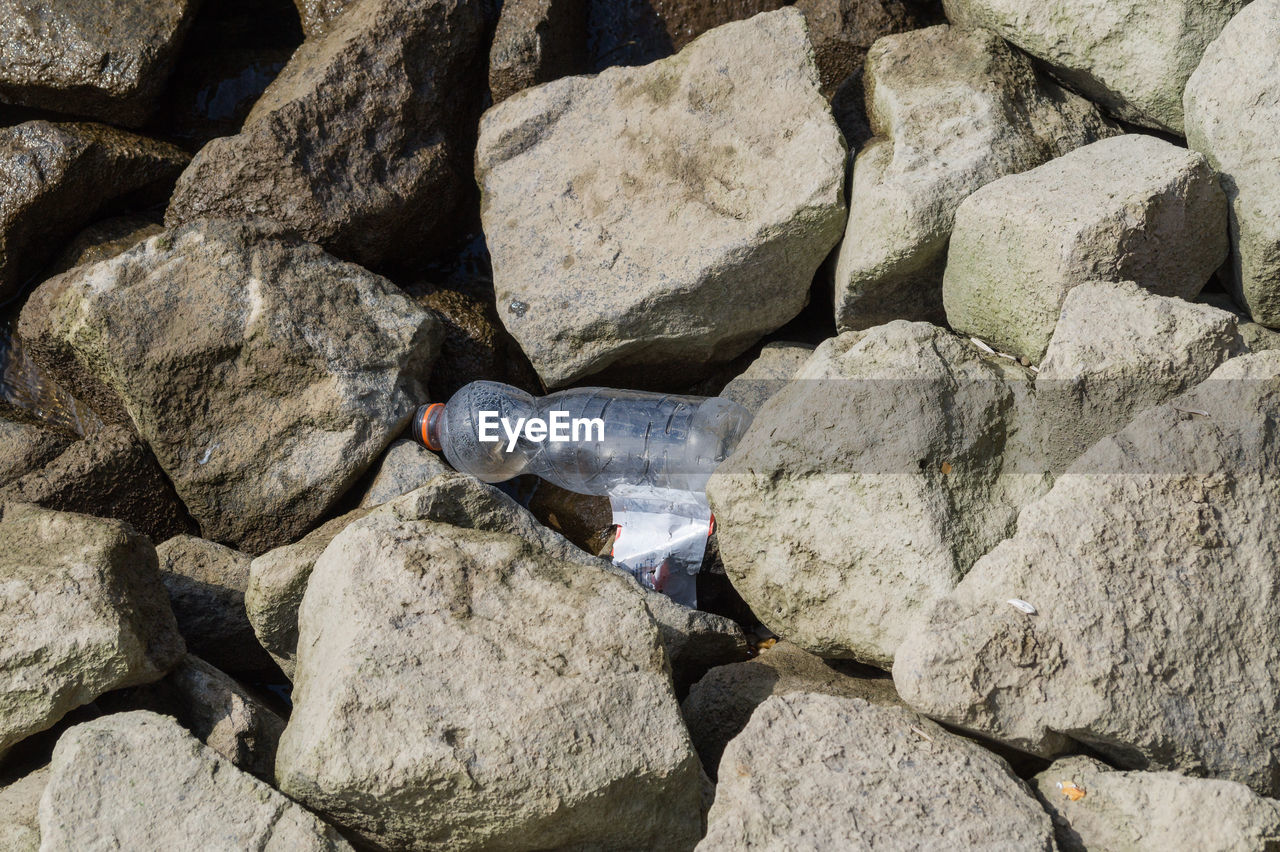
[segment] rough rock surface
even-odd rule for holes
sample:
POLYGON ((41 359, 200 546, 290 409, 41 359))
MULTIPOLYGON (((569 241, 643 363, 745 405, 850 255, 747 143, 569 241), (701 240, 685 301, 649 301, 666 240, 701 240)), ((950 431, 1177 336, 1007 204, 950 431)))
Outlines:
POLYGON ((942 278, 957 207, 974 191, 1001 177, 1026 171, 1079 147, 1120 132, 1096 107, 1039 75, 1028 58, 988 31, 939 26, 882 39, 870 50, 865 71, 868 117, 875 137, 857 153, 850 190, 850 215, 835 271, 836 317, 840 330, 867 328, 895 319, 938 321, 942 315, 942 278))
POLYGON ((47 510, 24 504, 0 506, 0 635, 5 639, 0 645, 0 754, 27 736, 49 728, 70 711, 109 690, 158 680, 180 660, 184 649, 157 573, 155 551, 146 539, 122 523, 47 510))
MULTIPOLYGON (((59 250, 61 242, 72 236, 111 203, 131 201, 146 203, 162 200, 189 158, 175 147, 101 125, 86 123, 55 124, 44 121, 32 121, 0 130, 0 174, 4 174, 4 192, 0 196, 0 302, 8 299, 59 250)), ((2 35, 7 15, 0 2, 0 46, 8 42, 2 35)))
POLYGON ((482 219, 492 257, 499 315, 548 386, 561 386, 609 367, 635 372, 696 368, 737 356, 759 337, 789 320, 804 306, 813 274, 837 240, 844 221, 844 143, 819 90, 802 14, 786 9, 716 28, 674 57, 642 68, 615 68, 594 77, 570 77, 539 87, 489 110, 482 120, 476 170, 483 196, 482 219))
POLYGON ((616 65, 632 66, 645 64, 667 57, 707 31, 727 23, 752 17, 760 13, 775 10, 786 4, 786 0, 589 0, 588 24, 591 70, 597 72, 616 65))
POLYGON ((360 501, 359 508, 372 508, 408 493, 426 484, 435 477, 453 470, 440 456, 413 440, 401 439, 392 443, 373 472, 373 476, 360 501))
POLYGON ((307 37, 313 39, 323 36, 331 28, 338 17, 345 9, 354 4, 354 0, 293 0, 298 11, 300 22, 307 37))
POLYGON ((476 380, 500 381, 535 393, 540 392, 540 383, 536 374, 516 342, 505 329, 499 319, 492 291, 485 293, 439 288, 433 288, 418 301, 441 317, 445 330, 440 356, 433 371, 430 383, 431 399, 445 401, 464 385, 476 380))
POLYGON ((1158 294, 1189 299, 1197 295, 1227 255, 1227 202, 1215 174, 1203 156, 1150 136, 1131 134, 1095 142, 1025 173, 1001 178, 970 195, 957 209, 942 291, 948 321, 954 329, 983 338, 1001 350, 1039 362, 1051 337, 1068 290, 1090 280, 1132 281, 1158 294))
POLYGON ((235 674, 269 677, 277 667, 259 644, 246 613, 244 596, 249 582, 251 556, 194 536, 180 535, 166 541, 156 547, 160 571, 179 627, 189 651, 221 670, 235 674))
POLYGON ((56 366, 77 397, 89 401, 100 414, 131 422, 156 455, 205 537, 255 554, 294 539, 306 531, 371 464, 410 418, 439 345, 440 325, 386 280, 295 239, 265 236, 250 222, 209 221, 172 229, 113 259, 51 279, 28 301, 20 328, 25 339, 42 341, 46 366, 56 366))
POLYGON ((0 848, 8 852, 38 852, 40 845, 39 820, 38 812, 40 800, 49 778, 49 769, 45 767, 32 772, 6 786, 0 787, 0 848))
POLYGON ((963 340, 933 325, 897 321, 866 332, 848 332, 822 344, 792 382, 764 405, 734 454, 712 477, 707 490, 718 524, 721 554, 733 585, 770 630, 823 657, 849 657, 887 667, 911 619, 957 583, 974 561, 1012 531, 1018 508, 1035 493, 1039 478, 1020 474, 1004 475, 1000 450, 1007 442, 1015 396, 999 369, 963 340))
POLYGON ((725 751, 715 802, 708 815, 708 831, 698 850, 867 848, 872 849, 969 848, 1054 851, 1053 824, 1027 788, 1002 760, 975 743, 953 735, 907 708, 878 706, 856 698, 800 693, 767 699, 725 751))
POLYGON ((1245 344, 1251 352, 1256 352, 1280 348, 1280 331, 1273 330, 1251 320, 1250 316, 1233 297, 1224 292, 1203 291, 1197 301, 1231 313, 1237 318, 1239 332, 1245 344))
POLYGON ((173 719, 142 710, 108 716, 71 728, 59 741, 53 753, 49 782, 39 808, 43 849, 187 849, 193 841, 226 849, 299 850, 351 850, 350 846, 330 827, 264 783, 243 772, 181 728, 173 719))
POLYGON ((815 347, 803 343, 776 342, 767 344, 762 348, 758 357, 753 360, 743 372, 728 382, 718 394, 736 402, 755 414, 768 399, 786 386, 812 355, 815 347))
POLYGON ((1280 453, 1273 424, 1280 397, 1280 351, 1234 357, 1193 390, 1142 414, 1117 435, 1102 440, 1072 466, 1047 495, 1021 512, 1016 533, 980 560, 950 596, 938 602, 910 632, 894 660, 894 680, 905 701, 931 716, 1039 755, 1052 756, 1077 739, 1125 768, 1170 768, 1243 782, 1267 796, 1280 791, 1280 630, 1273 589, 1280 581, 1280 546, 1275 535, 1275 516, 1280 507, 1280 453), (1030 602, 1038 614, 1027 615, 1007 603, 1010 598, 1030 602))
POLYGON ((121 520, 155 541, 163 541, 175 535, 194 532, 197 528, 152 453, 126 426, 109 426, 73 443, 46 465, 0 488, 0 502, 20 502, 37 504, 46 508, 121 520))
POLYGON ((163 85, 199 3, 194 0, 124 0, 107 4, 83 0, 59 4, 55 7, 26 0, 0 0, 0 103, 17 104, 84 116, 133 127, 144 122, 163 85))
POLYGON ((1174 298, 1157 296, 1131 282, 1095 282, 1078 285, 1067 294, 1062 311, 1035 382, 1038 426, 1045 452, 1046 469, 1058 474, 1099 440, 1120 430, 1144 409, 1163 403, 1202 381, 1229 358, 1246 351, 1234 316, 1228 312, 1174 298))
POLYGON ((823 94, 831 98, 840 84, 851 75, 861 73, 869 49, 881 37, 917 29, 938 22, 931 3, 920 0, 797 0, 795 5, 805 16, 813 46, 823 94))
POLYGON ((1280 130, 1280 57, 1273 47, 1280 38, 1280 1, 1255 0, 1232 20, 1208 49, 1187 85, 1185 95, 1187 145, 1201 152, 1220 173, 1230 204, 1230 219, 1233 250, 1231 284, 1235 298, 1260 324, 1280 328, 1280 178, 1269 153, 1280 130))
POLYGON ((587 22, 588 0, 507 0, 503 4, 489 54, 489 85, 493 102, 497 103, 524 89, 572 74, 581 73, 587 69, 587 22))
POLYGON ((1030 4, 1020 0, 942 0, 951 22, 990 29, 1026 52, 1044 61, 1060 79, 1122 120, 1179 134, 1183 132, 1183 90, 1208 45, 1248 0, 1110 0, 1105 5, 1087 0, 1047 0, 1030 4))
POLYGON ((681 848, 693 845, 701 831, 701 772, 673 696, 659 631, 630 579, 557 558, 519 538, 420 521, 406 521, 382 511, 354 523, 336 537, 316 565, 302 606, 294 709, 276 758, 280 790, 382 847, 425 849, 532 848, 681 848))
POLYGON ((1270 848, 1280 843, 1280 803, 1257 795, 1236 782, 1190 778, 1175 772, 1119 772, 1090 757, 1078 756, 1060 760, 1034 778, 1039 797, 1054 819, 1059 846, 1065 852, 1112 849, 1155 850, 1178 849, 1233 850, 1240 852, 1270 848), (1074 799, 1064 794, 1064 787, 1073 794, 1083 790, 1084 796, 1074 799))
POLYGON ((177 183, 165 220, 171 225, 209 217, 263 217, 279 223, 344 258, 375 267, 428 254, 441 235, 454 229, 458 205, 473 191, 469 167, 484 66, 481 44, 483 17, 480 0, 363 0, 346 11, 322 37, 305 42, 258 100, 239 134, 214 140, 201 149, 177 183))
POLYGON ((198 739, 243 770, 270 782, 274 780, 275 752, 286 721, 228 675, 189 653, 178 666, 160 681, 144 686, 112 692, 98 699, 97 706, 109 713, 142 709, 173 717, 198 739))
POLYGON ((58 456, 75 438, 74 433, 54 427, 26 412, 0 400, 0 487, 42 466, 58 456))
POLYGON ((76 267, 105 260, 122 253, 148 237, 161 233, 164 229, 159 222, 145 216, 126 215, 102 220, 82 229, 49 265, 44 274, 51 277, 76 267))
POLYGON ((852 676, 837 669, 789 642, 781 641, 752 660, 715 667, 693 686, 681 707, 693 743, 709 776, 714 780, 725 746, 745 728, 753 712, 769 697, 787 695, 798 692, 814 693, 862 699, 875 704, 902 704, 888 677, 852 676))

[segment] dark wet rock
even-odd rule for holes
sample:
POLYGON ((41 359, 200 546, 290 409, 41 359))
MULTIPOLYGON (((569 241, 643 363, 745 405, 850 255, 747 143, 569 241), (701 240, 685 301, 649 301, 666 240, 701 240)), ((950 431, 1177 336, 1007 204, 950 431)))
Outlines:
POLYGON ((180 630, 189 650, 219 669, 233 674, 261 678, 279 677, 277 666, 258 642, 245 609, 245 592, 249 582, 250 556, 201 538, 180 534, 156 546, 160 570, 180 630))
POLYGON ((30 735, 48 729, 69 712, 109 690, 158 680, 179 661, 185 651, 157 573, 155 550, 146 538, 122 522, 48 510, 26 504, 0 504, 0 655, 0 754, 30 735))
POLYGON ((587 70, 587 14, 588 0, 507 0, 503 6, 490 51, 489 84, 493 102, 497 103, 525 88, 587 70))
POLYGON ((769 697, 802 692, 857 698, 880 705, 902 705, 890 678, 870 670, 846 673, 784 640, 753 659, 713 668, 692 687, 682 704, 682 711, 695 747, 709 776, 714 780, 725 746, 744 729, 754 710, 769 697))
POLYGON ((73 443, 49 463, 0 489, 0 501, 27 502, 58 510, 122 520, 155 541, 163 541, 177 534, 194 532, 196 527, 152 453, 128 428, 111 425, 73 443))
POLYGON ((137 215, 127 215, 103 220, 83 229, 55 259, 45 271, 48 278, 75 267, 98 262, 115 256, 131 248, 142 240, 163 231, 163 227, 157 220, 137 215))
POLYGON ((137 126, 144 122, 167 77, 198 4, 197 0, 119 0, 109 3, 80 0, 52 4, 27 0, 0 1, 0 102, 29 106, 98 119, 125 126, 137 126))
POLYGON ((254 106, 239 135, 214 140, 200 150, 178 183, 165 219, 171 225, 206 217, 263 217, 282 224, 340 256, 373 267, 428 256, 444 235, 456 229, 458 207, 474 194, 471 158, 485 70, 482 42, 484 21, 481 0, 365 0, 344 14, 324 36, 306 41, 254 106))
POLYGON ((147 710, 173 717, 198 739, 241 769, 269 782, 273 781, 275 751, 286 722, 261 700, 230 676, 192 654, 188 654, 165 678, 154 683, 108 693, 97 700, 96 705, 107 713, 147 710))
POLYGON ((5 175, 4 191, 0 196, 0 302, 17 292, 59 250, 61 243, 113 205, 162 201, 187 161, 187 155, 172 146, 92 123, 55 124, 43 121, 34 121, 0 130, 0 172, 5 175))
POLYGON ((308 38, 319 38, 326 34, 333 25, 341 13, 348 7, 354 5, 354 0, 294 0, 304 32, 308 38))
POLYGON ((30 413, 0 400, 0 487, 42 466, 58 456, 76 437, 73 433, 50 425, 30 413))
POLYGON ((584 551, 597 556, 609 556, 614 530, 612 508, 608 496, 586 495, 566 490, 546 481, 538 480, 528 504, 529 511, 544 525, 560 533, 584 551))
POLYGON ((597 71, 615 65, 642 65, 673 54, 702 33, 726 23, 751 17, 759 13, 778 9, 787 4, 784 0, 588 0, 589 42, 591 69, 597 71))
POLYGON ((432 400, 445 401, 462 386, 480 379, 499 381, 536 393, 540 387, 537 375, 516 342, 501 324, 491 292, 486 295, 469 291, 433 288, 425 295, 419 298, 419 302, 437 314, 444 323, 444 336, 439 357, 433 370, 429 386, 432 400))
POLYGON ((21 327, 24 339, 40 341, 47 367, 107 419, 130 421, 154 453, 207 538, 256 554, 299 537, 319 520, 405 426, 417 405, 439 345, 440 323, 384 279, 325 254, 319 247, 297 240, 269 236, 246 222, 199 222, 166 232, 111 260, 46 281, 25 307, 21 327))
POLYGON ((795 6, 806 16, 824 95, 831 98, 842 81, 860 71, 869 49, 879 37, 921 28, 943 22, 942 10, 936 4, 917 0, 797 0, 795 6))

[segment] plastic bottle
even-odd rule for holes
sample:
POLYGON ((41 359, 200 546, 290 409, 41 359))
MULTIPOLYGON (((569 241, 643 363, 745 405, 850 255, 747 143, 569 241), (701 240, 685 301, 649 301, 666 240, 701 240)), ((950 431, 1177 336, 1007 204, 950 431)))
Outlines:
POLYGON ((745 408, 725 398, 707 398, 599 388, 574 388, 538 398, 511 386, 481 380, 462 387, 447 402, 420 407, 413 422, 413 435, 430 449, 441 451, 453 467, 492 484, 529 472, 568 490, 582 494, 607 495, 626 485, 702 492, 711 473, 732 451, 753 417, 745 408), (554 440, 535 426, 524 429, 537 419, 546 427, 558 421, 557 433, 571 440, 554 440), (480 440, 482 424, 485 436, 499 440, 480 440))

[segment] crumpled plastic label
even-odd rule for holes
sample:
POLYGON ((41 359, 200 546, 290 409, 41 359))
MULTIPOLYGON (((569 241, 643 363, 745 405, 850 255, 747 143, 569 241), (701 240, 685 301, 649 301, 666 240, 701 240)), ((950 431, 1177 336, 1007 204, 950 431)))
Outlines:
POLYGON ((696 578, 704 557, 713 522, 710 507, 704 493, 666 489, 629 487, 610 494, 614 523, 618 527, 611 556, 615 565, 627 569, 645 586, 659 591, 681 604, 693 608, 697 605, 696 578))

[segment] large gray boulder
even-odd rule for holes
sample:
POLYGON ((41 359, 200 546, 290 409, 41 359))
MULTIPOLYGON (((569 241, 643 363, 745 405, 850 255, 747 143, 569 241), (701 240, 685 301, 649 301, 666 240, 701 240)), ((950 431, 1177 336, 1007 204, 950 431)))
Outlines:
MULTIPOLYGON (((189 157, 176 147, 97 124, 85 123, 56 124, 43 121, 33 121, 0 130, 0 171, 5 175, 4 190, 0 195, 0 301, 7 301, 59 251, 61 244, 112 204, 127 198, 144 204, 162 201, 189 157)), ((9 2, 0 0, 0 69, 4 69, 3 52, 13 44, 3 36, 9 2)))
POLYGON ((954 848, 1050 852, 1055 849, 1052 823, 1030 792, 1003 760, 972 742, 953 735, 908 708, 873 705, 861 699, 798 693, 766 700, 725 751, 715 800, 708 817, 708 831, 698 850, 867 848, 872 849, 954 848))
POLYGON ((216 667, 230 673, 265 678, 273 677, 275 664, 258 642, 246 613, 245 594, 249 581, 251 556, 196 536, 178 535, 156 547, 160 570, 179 627, 189 651, 216 667))
POLYGON ((325 254, 319 247, 298 240, 263 235, 252 222, 209 221, 169 230, 110 260, 73 270, 44 283, 25 307, 21 329, 27 340, 38 339, 51 353, 46 362, 60 368, 104 416, 130 423, 148 444, 206 537, 253 554, 296 539, 313 525, 381 453, 412 416, 440 342, 440 323, 385 279, 325 254))
POLYGON ((633 373, 693 369, 730 359, 797 314, 806 303, 812 275, 837 241, 844 222, 845 144, 821 95, 801 13, 786 9, 720 27, 696 40, 675 57, 638 68, 612 68, 595 77, 569 77, 528 91, 493 108, 482 119, 475 171, 483 193, 482 220, 492 257, 499 315, 548 386, 561 386, 610 367, 633 373))
POLYGON ((1219 172, 1230 203, 1232 247, 1231 288, 1236 299, 1259 323, 1280 328, 1280 205, 1280 175, 1275 167, 1273 152, 1276 135, 1280 130, 1280 57, 1274 47, 1280 37, 1280 1, 1256 0, 1238 14, 1209 46, 1187 85, 1185 95, 1187 145, 1203 153, 1219 172))
POLYGON ((0 754, 26 737, 51 727, 69 712, 109 690, 156 681, 181 660, 184 650, 157 571, 155 551, 149 541, 121 522, 47 510, 24 504, 0 505, 0 658, 0 754))
POLYGON ((0 400, 0 488, 41 467, 58 456, 76 438, 69 430, 58 428, 25 411, 0 400))
POLYGON ((951 594, 940 601, 910 630, 895 659, 894 680, 903 698, 926 714, 1038 755, 1053 756, 1078 740, 1124 768, 1169 768, 1239 781, 1268 796, 1280 791, 1280 619, 1272 589, 1280 580, 1280 543, 1275 534, 1275 512, 1280 503, 1280 453, 1273 424, 1280 405, 1280 351, 1233 357, 1193 390, 1136 417, 1123 431, 1098 443, 1064 474, 1045 497, 1022 511, 1015 534, 980 560, 951 594), (1012 599, 1030 603, 1031 615, 1007 602, 1012 599))
POLYGON ((713 476, 706 490, 717 519, 721 556, 733 585, 768 627, 805 649, 825 657, 848 657, 887 667, 912 618, 951 589, 978 558, 1012 531, 1019 506, 1039 493, 1040 477, 1020 473, 1006 474, 1000 450, 1010 440, 1016 393, 1005 373, 968 342, 930 324, 897 321, 865 332, 848 332, 822 344, 790 384, 765 403, 733 455, 713 476))
POLYGON ((178 182, 166 214, 169 226, 210 217, 263 217, 276 222, 340 256, 373 267, 415 259, 436 249, 440 237, 454 230, 459 204, 472 193, 471 157, 484 73, 482 0, 363 0, 351 4, 322 36, 305 41, 257 102, 237 135, 214 139, 199 151, 178 182))
POLYGON ((693 743, 708 775, 714 780, 725 748, 746 726, 754 711, 769 697, 804 692, 862 699, 875 704, 901 704, 890 678, 882 673, 872 677, 865 671, 853 675, 841 670, 787 641, 782 641, 750 660, 714 667, 691 688, 681 707, 693 743))
POLYGON ((1120 430, 1140 412, 1170 399, 1202 381, 1229 358, 1247 351, 1235 317, 1224 310, 1151 293, 1131 282, 1091 282, 1074 287, 1067 295, 1059 319, 1035 381, 1036 419, 1030 431, 1042 441, 1044 466, 1056 475, 1099 440, 1120 430))
POLYGON ((729 381, 716 395, 730 399, 755 414, 765 402, 789 383, 813 354, 815 347, 808 344, 784 342, 773 342, 765 345, 744 371, 729 381))
POLYGON ((1095 106, 1039 75, 1028 58, 988 31, 940 26, 881 39, 871 48, 864 73, 868 115, 875 137, 860 150, 854 165, 849 201, 850 213, 835 272, 836 320, 840 330, 868 328, 895 319, 940 321, 942 314, 942 277, 957 206, 974 191, 1003 176, 1023 172, 1079 147, 1120 132, 1095 106))
POLYGON ((942 0, 951 22, 990 29, 1046 64, 1062 80, 1124 121, 1181 134, 1183 130, 1183 89, 1209 43, 1249 0, 1109 0, 1104 5, 1086 0, 942 0))
POLYGON ((701 833, 701 772, 674 698, 659 630, 631 579, 558 558, 515 536, 482 532, 376 512, 340 532, 317 563, 302 603, 293 711, 276 757, 280 790, 381 847, 418 849, 543 848, 689 848, 701 833))
POLYGON ((439 475, 451 472, 452 468, 437 454, 427 449, 414 440, 401 439, 392 443, 371 473, 371 478, 360 500, 359 508, 373 508, 417 489, 439 475))
POLYGON ((947 319, 954 329, 983 338, 1003 350, 1039 363, 1052 335, 1067 291, 1091 280, 1132 281, 1158 294, 1189 299, 1197 295, 1227 255, 1227 204, 1216 175, 1203 156, 1151 136, 1133 134, 1106 139, 1078 149, 1030 171, 1000 179, 975 192, 958 207, 947 260, 943 291, 947 319))
POLYGON ((59 3, 55 6, 30 0, 0 0, 0 102, 75 114, 127 126, 142 125, 161 91, 199 3, 194 0, 123 0, 107 4, 86 0, 59 3))
POLYGON ((145 710, 107 716, 69 729, 55 746, 48 784, 39 807, 42 849, 180 849, 187 848, 256 849, 272 852, 352 849, 335 830, 263 782, 243 772, 187 732, 172 719, 145 710))
POLYGON ((1054 819, 1059 846, 1065 852, 1084 852, 1088 850, 1150 850, 1187 849, 1247 852, 1280 845, 1280 802, 1258 796, 1239 782, 1191 778, 1175 772, 1116 771, 1101 762, 1082 755, 1059 760, 1035 777, 1034 783, 1040 799, 1054 819))

